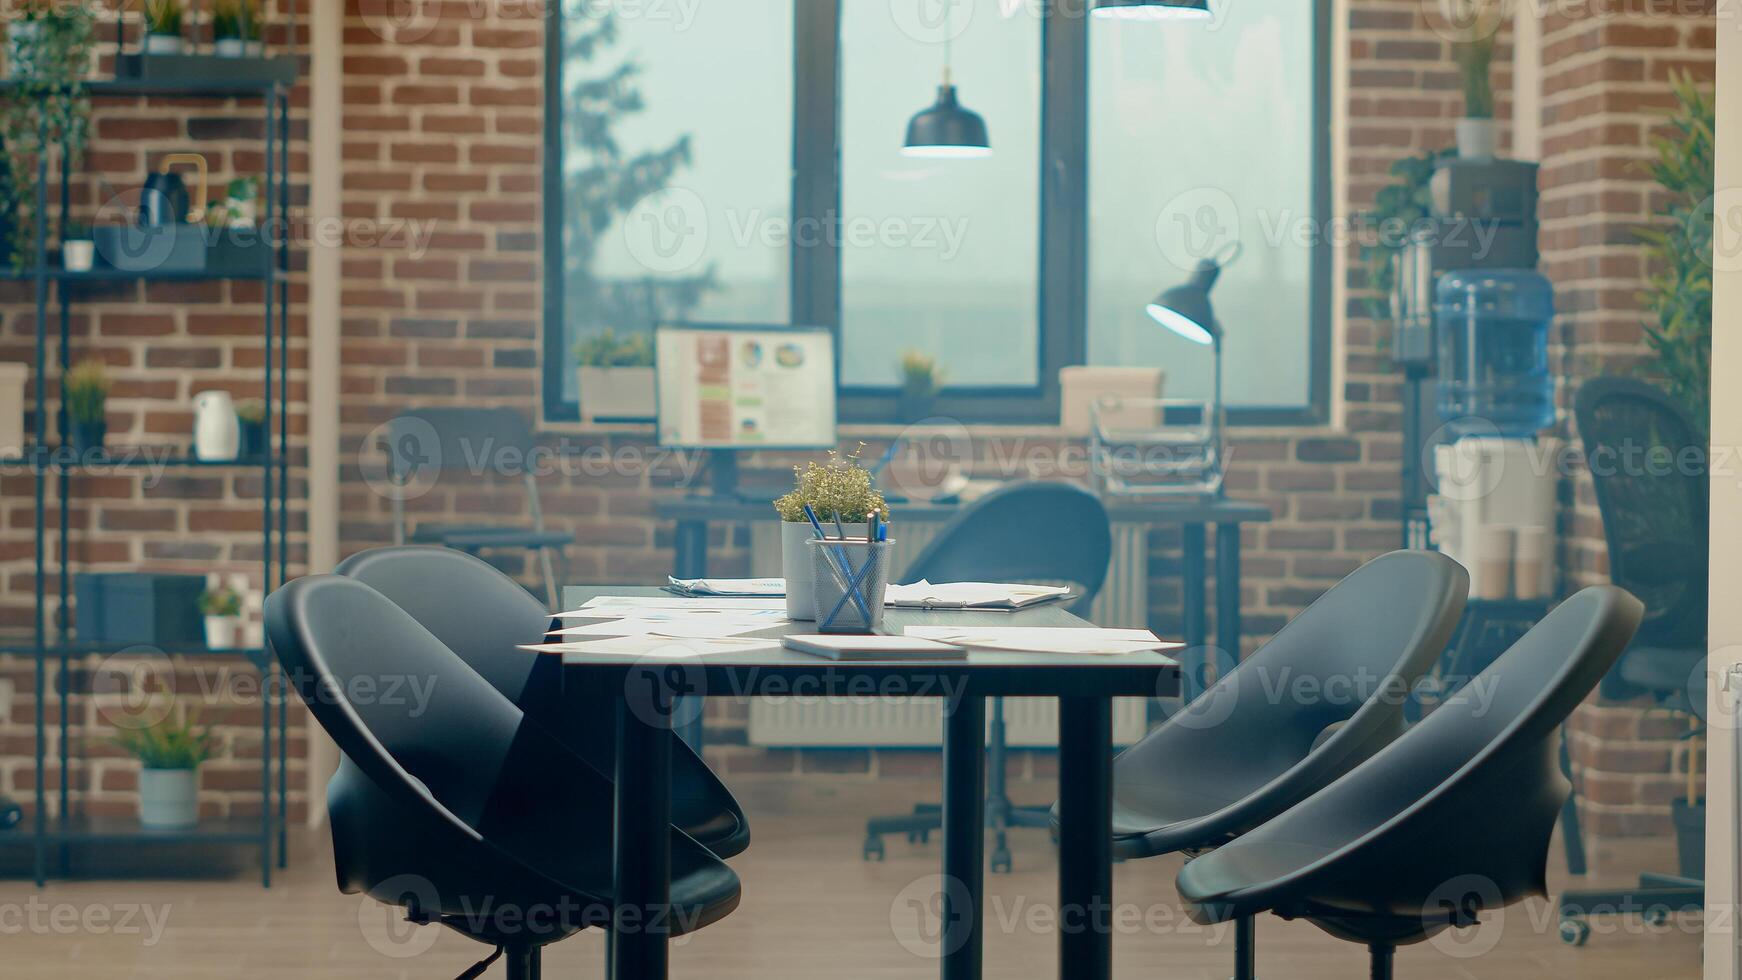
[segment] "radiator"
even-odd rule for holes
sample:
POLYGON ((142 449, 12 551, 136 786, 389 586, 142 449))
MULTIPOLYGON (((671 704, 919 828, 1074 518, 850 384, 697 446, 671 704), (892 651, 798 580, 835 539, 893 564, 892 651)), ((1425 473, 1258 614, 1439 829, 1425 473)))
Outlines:
MULTIPOLYGON (((934 747, 941 743, 941 700, 930 697, 910 700, 817 698, 791 700, 758 698, 751 701, 748 736, 749 744, 774 747, 934 747)), ((1091 619, 1099 625, 1118 627, 1147 626, 1147 525, 1115 523, 1109 575, 1091 609, 1091 619)), ((1007 744, 1019 747, 1056 746, 1057 701, 1050 698, 1005 698, 1007 744)), ((781 574, 778 524, 759 522, 751 525, 751 575, 774 577, 781 574)), ((1147 699, 1116 699, 1113 711, 1114 741, 1126 746, 1141 738, 1147 729, 1147 699)), ((905 522, 893 545, 892 568, 903 568, 931 541, 943 524, 905 522)))

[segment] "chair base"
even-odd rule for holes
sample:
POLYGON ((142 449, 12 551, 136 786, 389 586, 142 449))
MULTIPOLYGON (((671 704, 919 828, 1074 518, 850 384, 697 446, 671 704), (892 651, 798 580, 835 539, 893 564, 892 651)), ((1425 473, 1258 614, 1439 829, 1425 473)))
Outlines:
POLYGON ((1375 944, 1369 946, 1370 960, 1370 980, 1393 980, 1394 974, 1394 968, 1395 946, 1375 944))
MULTIPOLYGON (((1014 867, 1006 833, 1009 828, 1049 829, 1051 825, 1050 807, 1017 806, 1005 796, 989 796, 986 805, 986 827, 994 834, 989 860, 991 873, 1009 873, 1014 867)), ((932 831, 941 831, 942 813, 939 804, 922 803, 915 806, 911 814, 895 816, 875 817, 867 821, 867 837, 863 846, 863 858, 868 861, 884 859, 885 851, 882 836, 903 833, 911 842, 928 843, 932 831)))
POLYGON ((1640 876, 1638 887, 1630 889, 1596 890, 1565 891, 1559 898, 1560 936, 1564 944, 1582 947, 1590 937, 1592 927, 1584 920, 1593 915, 1637 914, 1649 925, 1662 925, 1676 912, 1703 911, 1705 892, 1703 881, 1674 875, 1648 873, 1640 876))

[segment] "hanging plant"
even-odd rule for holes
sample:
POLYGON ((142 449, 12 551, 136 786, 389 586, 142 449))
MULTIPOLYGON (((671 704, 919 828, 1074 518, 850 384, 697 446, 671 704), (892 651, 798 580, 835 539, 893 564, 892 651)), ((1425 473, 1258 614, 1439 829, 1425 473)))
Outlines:
POLYGON ((0 102, 0 204, 12 220, 10 239, 5 243, 7 264, 17 267, 36 262, 35 212, 38 165, 58 145, 70 171, 79 165, 88 138, 91 108, 84 81, 90 66, 94 35, 92 13, 83 3, 23 0, 11 21, 11 77, 15 83, 0 102))

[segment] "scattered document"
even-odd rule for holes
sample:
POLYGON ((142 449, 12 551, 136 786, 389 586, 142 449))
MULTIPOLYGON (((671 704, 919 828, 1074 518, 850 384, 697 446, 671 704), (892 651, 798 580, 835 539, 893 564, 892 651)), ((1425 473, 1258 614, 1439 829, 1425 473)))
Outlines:
POLYGON ((698 578, 694 579, 680 579, 672 576, 668 578, 670 591, 688 597, 784 597, 786 592, 785 580, 781 578, 723 579, 698 578))
POLYGON ((616 619, 552 631, 551 635, 566 636, 611 636, 624 637, 645 635, 688 638, 712 638, 729 637, 779 627, 781 622, 760 621, 717 615, 674 618, 662 617, 616 619))
POLYGON ((676 638, 644 635, 640 636, 525 645, 521 649, 550 654, 578 654, 601 658, 621 657, 627 660, 660 659, 680 660, 779 649, 780 641, 776 638, 676 638))
POLYGON ((1184 644, 1162 641, 1150 630, 1082 627, 1029 628, 1000 627, 906 626, 904 635, 935 640, 972 649, 1017 652, 1117 655, 1168 650, 1181 648, 1184 644))
POLYGON ((667 612, 676 611, 696 613, 713 612, 737 612, 760 611, 766 613, 775 613, 785 617, 785 598, 714 597, 708 598, 686 598, 670 595, 659 596, 598 596, 588 600, 581 608, 558 613, 555 618, 566 619, 589 618, 609 618, 615 616, 639 616, 655 610, 667 612))
POLYGON ((929 660, 963 659, 967 651, 961 646, 911 636, 820 634, 810 635, 787 635, 781 639, 786 648, 837 661, 929 660))
POLYGON ((891 607, 912 607, 936 609, 972 609, 1013 610, 1044 602, 1065 598, 1071 595, 1069 587, 1055 586, 967 582, 935 584, 923 581, 908 585, 889 584, 885 593, 885 605, 891 607))

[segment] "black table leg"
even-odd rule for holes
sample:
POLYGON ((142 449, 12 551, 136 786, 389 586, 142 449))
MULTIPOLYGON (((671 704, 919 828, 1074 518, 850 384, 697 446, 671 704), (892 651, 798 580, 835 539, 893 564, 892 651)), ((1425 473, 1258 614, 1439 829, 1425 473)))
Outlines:
POLYGON ((679 578, 701 578, 707 576, 708 524, 703 521, 678 521, 674 530, 674 575, 679 578))
POLYGON ((1217 677, 1225 676, 1238 666, 1241 652, 1241 529, 1239 524, 1221 524, 1217 526, 1216 551, 1217 598, 1216 605, 1217 644, 1218 648, 1216 670, 1217 677))
POLYGON ((1183 703, 1191 703, 1205 688, 1205 651, 1208 641, 1206 621, 1206 527, 1199 522, 1181 525, 1182 543, 1182 606, 1185 649, 1181 651, 1182 685, 1181 695, 1183 703))
POLYGON ((1105 980, 1111 976, 1112 862, 1111 824, 1112 796, 1112 731, 1110 698, 1090 696, 1061 696, 1059 718, 1060 769, 1059 910, 1059 976, 1080 980, 1105 980))
POLYGON ((985 699, 969 691, 965 691, 946 702, 943 747, 943 886, 940 910, 941 975, 944 980, 980 980, 982 967, 985 816, 985 699))
POLYGON ((671 792, 670 788, 672 691, 660 667, 634 667, 627 675, 617 717, 617 752, 615 760, 613 876, 616 903, 609 973, 612 980, 665 980, 668 970, 671 792))

